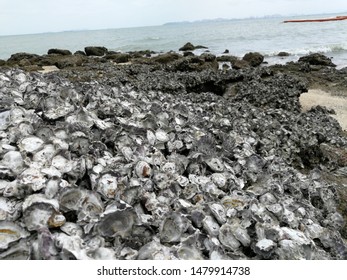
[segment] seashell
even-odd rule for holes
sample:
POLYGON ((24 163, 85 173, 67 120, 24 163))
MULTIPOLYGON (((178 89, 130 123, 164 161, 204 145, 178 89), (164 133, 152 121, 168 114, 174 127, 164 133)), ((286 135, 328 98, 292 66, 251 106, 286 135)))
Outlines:
POLYGON ((269 258, 276 248, 276 243, 269 239, 262 239, 257 242, 254 247, 254 251, 258 254, 262 255, 265 258, 269 258))
POLYGON ((20 150, 25 152, 28 153, 33 153, 41 149, 44 145, 44 141, 38 137, 34 136, 30 136, 22 139, 18 142, 18 146, 20 150))
POLYGON ((177 251, 177 254, 180 260, 202 260, 204 259, 200 251, 196 248, 190 246, 184 245, 180 245, 177 251))
POLYGON ((182 150, 184 147, 184 143, 180 140, 176 140, 172 142, 172 141, 167 142, 168 151, 172 153, 172 152, 176 152, 182 150))
POLYGON ((11 199, 4 197, 0 197, 0 221, 15 221, 19 218, 22 213, 22 202, 17 200, 11 199))
POLYGON ((25 242, 19 241, 17 244, 13 245, 7 250, 0 253, 0 260, 28 260, 30 257, 30 250, 29 245, 25 242))
POLYGON ((75 235, 73 236, 69 236, 64 233, 58 232, 53 234, 53 236, 54 242, 56 247, 61 250, 61 258, 64 259, 68 259, 87 260, 91 259, 88 255, 87 253, 86 246, 83 241, 80 237, 75 235))
POLYGON ((140 161, 136 164, 135 169, 135 174, 140 178, 147 178, 151 176, 152 174, 152 169, 148 163, 144 161, 140 161))
POLYGON ((123 202, 119 203, 116 203, 107 207, 105 211, 101 215, 100 221, 98 223, 96 228, 98 233, 106 237, 112 237, 119 236, 123 238, 130 236, 133 227, 136 222, 137 218, 136 212, 134 210, 131 206, 123 202))
POLYGON ((7 110, 9 111, 4 111, 0 112, 0 131, 2 131, 6 129, 7 129, 7 128, 10 124, 10 117, 11 111, 7 110))
POLYGON ((220 226, 218 224, 214 219, 212 216, 206 215, 202 222, 202 225, 205 231, 211 236, 218 236, 220 230, 220 226))
POLYGON ((146 244, 139 249, 138 254, 138 260, 170 260, 173 258, 171 254, 170 248, 161 244, 159 240, 154 239, 154 240, 146 244))
POLYGON ((189 183, 189 179, 187 177, 183 176, 179 176, 177 177, 176 178, 176 182, 182 187, 186 187, 189 183))
POLYGON ((190 174, 189 177, 189 179, 191 183, 199 186, 203 186, 209 182, 210 182, 210 179, 207 177, 203 176, 199 176, 192 174, 190 174))
POLYGON ((11 110, 10 118, 12 126, 13 125, 17 125, 28 120, 28 115, 27 111, 23 108, 19 107, 16 107, 11 110))
POLYGON ((9 151, 4 155, 2 160, 0 162, 0 174, 9 175, 13 176, 14 175, 18 175, 23 170, 24 166, 24 162, 21 153, 17 151, 9 151))
POLYGON ((63 174, 66 173, 70 172, 73 168, 73 162, 61 155, 56 155, 52 160, 52 166, 56 168, 57 170, 63 174))
POLYGON ((169 174, 174 174, 176 171, 176 166, 174 162, 167 162, 163 165, 162 165, 161 169, 164 173, 169 174))
POLYGON ((212 181, 217 187, 222 188, 226 185, 227 179, 224 174, 220 173, 214 173, 211 175, 211 179, 212 181))
POLYGON ((46 145, 39 151, 33 154, 33 161, 41 163, 42 166, 49 164, 53 158, 56 153, 56 150, 54 146, 55 145, 50 144, 46 145))
POLYGON ((170 139, 168 135, 164 130, 160 129, 159 129, 155 132, 155 136, 157 140, 158 141, 162 143, 165 143, 169 141, 170 139))
POLYGON ((155 175, 153 177, 153 181, 155 184, 157 188, 162 190, 168 188, 171 184, 171 183, 168 176, 164 173, 155 173, 155 175))
POLYGON ((212 158, 205 160, 206 164, 210 167, 212 171, 217 172, 222 172, 224 171, 224 167, 223 163, 220 159, 216 158, 212 158))
POLYGON ((156 136, 151 130, 147 130, 147 140, 150 145, 154 145, 155 144, 157 140, 156 136))
POLYGON ((29 168, 25 170, 18 176, 18 184, 29 187, 34 191, 37 191, 42 189, 46 186, 46 182, 47 180, 43 174, 36 168, 29 168))
POLYGON ((308 245, 311 243, 308 237, 302 232, 298 230, 293 229, 286 227, 281 227, 281 235, 280 239, 288 239, 294 241, 296 244, 301 245, 308 245))
POLYGON ((63 190, 62 191, 59 196, 59 200, 60 209, 64 212, 72 211, 76 211, 80 209, 87 196, 87 192, 84 190, 77 188, 67 188, 63 190))
POLYGON ((113 174, 107 173, 100 177, 98 181, 98 185, 97 189, 99 193, 100 193, 105 197, 110 199, 115 197, 117 193, 117 176, 116 178, 113 174))
POLYGON ((65 217, 60 214, 58 201, 54 199, 46 199, 43 195, 39 194, 33 194, 26 198, 23 204, 23 211, 24 221, 26 228, 30 231, 37 230, 44 227, 52 227, 54 228, 59 227, 65 223, 65 217))
POLYGON ((24 229, 15 223, 14 222, 6 221, 0 221, 0 250, 5 250, 13 243, 19 240, 27 237, 31 235, 24 229))
POLYGON ((121 150, 121 152, 126 160, 129 162, 131 162, 134 156, 134 154, 131 148, 129 147, 122 147, 121 150))
POLYGON ((136 260, 138 257, 138 251, 133 249, 129 247, 125 247, 121 250, 120 255, 120 259, 129 260, 136 260))
POLYGON ((275 204, 271 204, 266 206, 266 209, 272 213, 278 218, 281 219, 281 218, 283 214, 283 208, 280 204, 276 203, 275 204))
POLYGON ((230 250, 234 251, 238 249, 241 245, 240 243, 235 237, 233 233, 233 227, 229 224, 223 224, 220 228, 220 229, 217 235, 218 235, 219 240, 223 246, 230 250))
POLYGON ((67 222, 61 226, 60 229, 60 230, 68 235, 73 236, 75 235, 81 237, 82 239, 84 232, 83 234, 83 229, 78 225, 74 223, 70 222, 67 222))
POLYGON ((235 238, 245 247, 249 247, 251 243, 251 238, 249 234, 248 233, 247 229, 243 228, 245 227, 241 225, 237 222, 232 224, 232 228, 233 228, 232 232, 235 238))
POLYGON ((159 233, 159 234, 161 242, 168 243, 172 243, 179 242, 183 233, 187 230, 188 226, 189 226, 188 219, 179 214, 175 212, 165 217, 165 218, 160 226, 159 233))
POLYGON ((214 217, 220 225, 226 223, 226 215, 224 207, 221 204, 215 203, 209 205, 209 208, 212 213, 214 217))

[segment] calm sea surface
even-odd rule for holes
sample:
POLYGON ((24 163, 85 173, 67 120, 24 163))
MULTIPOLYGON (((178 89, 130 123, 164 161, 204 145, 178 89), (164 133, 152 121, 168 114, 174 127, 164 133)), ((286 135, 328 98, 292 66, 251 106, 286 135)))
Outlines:
MULTIPOLYGON (((166 52, 172 50, 176 51, 188 41, 196 45, 200 44, 208 47, 210 51, 218 55, 227 49, 234 55, 241 56, 250 51, 258 51, 265 55, 268 63, 283 63, 289 60, 297 60, 300 56, 314 52, 321 52, 333 58, 333 62, 340 67, 347 66, 347 20, 342 21, 315 23, 291 23, 283 24, 283 20, 294 18, 282 17, 271 18, 253 19, 170 24, 160 26, 86 31, 74 31, 28 35, 8 36, 0 36, 0 59, 7 59, 15 52, 26 52, 40 54, 45 54, 49 48, 59 48, 68 49, 72 51, 83 50, 85 46, 95 45, 104 46, 111 50, 120 51, 149 50, 166 52), (275 56, 280 51, 290 52, 291 56, 284 59, 275 56)), ((303 16, 295 18, 308 18, 333 17, 337 15, 327 15, 303 16)))

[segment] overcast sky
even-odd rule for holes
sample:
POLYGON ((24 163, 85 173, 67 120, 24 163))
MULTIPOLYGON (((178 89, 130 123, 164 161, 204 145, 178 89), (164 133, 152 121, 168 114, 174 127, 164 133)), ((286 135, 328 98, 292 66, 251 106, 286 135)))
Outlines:
POLYGON ((114 28, 157 25, 174 21, 191 21, 203 19, 224 18, 240 18, 278 14, 284 15, 301 14, 336 13, 347 12, 347 0, 53 0, 0 0, 0 35, 23 34, 31 33, 52 32, 70 30, 114 28))

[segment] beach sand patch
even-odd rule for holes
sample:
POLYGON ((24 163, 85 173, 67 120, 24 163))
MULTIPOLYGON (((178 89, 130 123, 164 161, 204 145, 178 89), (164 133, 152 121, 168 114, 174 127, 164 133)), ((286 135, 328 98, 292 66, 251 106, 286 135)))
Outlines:
POLYGON ((333 117, 339 122, 343 130, 347 131, 347 98, 340 96, 334 96, 330 93, 319 89, 312 89, 305 93, 300 96, 300 102, 302 107, 302 111, 304 112, 317 105, 324 106, 330 109, 332 109, 337 113, 334 115, 330 115, 333 117))

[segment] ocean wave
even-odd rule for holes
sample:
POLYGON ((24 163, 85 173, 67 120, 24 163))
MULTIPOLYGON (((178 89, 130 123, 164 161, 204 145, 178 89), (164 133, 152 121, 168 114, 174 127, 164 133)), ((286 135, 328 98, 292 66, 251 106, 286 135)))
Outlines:
MULTIPOLYGON (((286 52, 291 56, 298 56, 307 55, 313 53, 338 53, 347 51, 347 43, 343 44, 334 44, 322 46, 314 46, 301 48, 293 49, 286 49, 280 50, 286 52)), ((276 56, 280 51, 272 51, 264 54, 267 57, 273 56, 276 56)))

